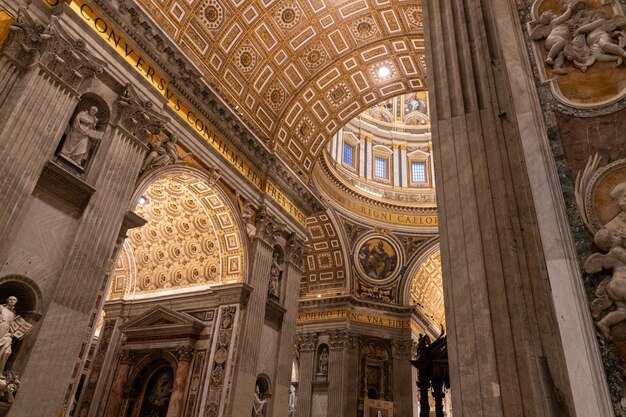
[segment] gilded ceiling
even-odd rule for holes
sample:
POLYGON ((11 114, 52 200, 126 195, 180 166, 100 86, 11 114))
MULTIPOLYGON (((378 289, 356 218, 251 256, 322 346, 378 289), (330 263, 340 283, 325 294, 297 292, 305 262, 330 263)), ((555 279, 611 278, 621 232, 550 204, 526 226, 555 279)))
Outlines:
POLYGON ((143 227, 131 230, 119 257, 114 273, 109 299, 126 298, 157 291, 186 290, 196 287, 242 281, 244 268, 242 242, 238 226, 231 210, 219 193, 205 181, 190 174, 178 172, 161 177, 152 182, 142 196, 147 199, 145 204, 136 206, 135 212, 148 221, 143 227))
POLYGON ((383 100, 407 92, 425 89, 425 58, 421 4, 415 0, 360 0, 338 1, 321 0, 293 1, 265 0, 137 0, 201 70, 207 83, 217 90, 257 133, 262 138, 273 144, 278 154, 293 167, 309 174, 325 142, 342 126, 362 111, 383 100), (381 66, 387 66, 390 74, 383 78, 378 74, 381 66))
POLYGON ((417 306, 437 324, 445 324, 445 315, 442 280, 441 257, 439 249, 425 259, 420 265, 412 281, 410 292, 410 303, 417 306))
POLYGON ((307 226, 308 236, 307 243, 311 249, 311 253, 307 255, 305 272, 302 274, 300 292, 301 298, 318 294, 344 294, 347 290, 348 266, 342 250, 339 232, 331 220, 328 213, 322 213, 307 219, 307 226))

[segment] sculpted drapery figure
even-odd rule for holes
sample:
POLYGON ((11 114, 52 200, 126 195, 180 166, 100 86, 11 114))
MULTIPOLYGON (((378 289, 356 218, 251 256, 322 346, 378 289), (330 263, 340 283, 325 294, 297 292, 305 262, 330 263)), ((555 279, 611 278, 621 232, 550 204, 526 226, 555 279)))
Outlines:
POLYGON ((318 363, 318 374, 323 375, 327 375, 328 373, 328 363, 329 357, 328 350, 325 346, 320 353, 318 363))
POLYGON ((184 155, 180 155, 176 145, 178 138, 176 134, 171 134, 167 139, 162 139, 150 144, 150 150, 144 160, 141 170, 143 172, 155 168, 176 163, 192 154, 188 153, 184 155))
POLYGON ((89 139, 98 140, 102 139, 103 133, 96 130, 96 125, 98 122, 96 115, 98 111, 97 107, 93 106, 88 110, 83 110, 77 114, 71 126, 70 131, 65 141, 60 153, 67 157, 79 165, 82 166, 88 156, 89 150, 89 139))
POLYGON ((280 294, 280 275, 282 271, 279 261, 279 253, 274 250, 270 272, 270 278, 269 283, 268 294, 274 297, 279 298, 280 294))
POLYGON ((264 415, 263 408, 267 401, 266 399, 261 399, 261 395, 259 386, 257 384, 255 387, 255 392, 253 409, 252 416, 255 417, 263 417, 264 415))
POLYGON ((626 250, 623 246, 624 240, 615 232, 604 227, 594 235, 594 241, 597 247, 607 254, 596 253, 590 256, 585 263, 584 267, 586 272, 591 273, 599 272, 604 268, 613 270, 611 277, 604 279, 599 285, 596 291, 596 299, 591 303, 592 315, 597 318, 602 312, 612 307, 616 308, 598 321, 597 328, 604 339, 608 341, 612 340, 610 333, 610 327, 626 319, 626 250))
POLYGON ((18 300, 14 295, 7 298, 7 299, 5 304, 0 305, 0 370, 4 370, 7 361, 12 352, 11 347, 13 340, 12 326, 16 317, 15 308, 14 308, 18 300))

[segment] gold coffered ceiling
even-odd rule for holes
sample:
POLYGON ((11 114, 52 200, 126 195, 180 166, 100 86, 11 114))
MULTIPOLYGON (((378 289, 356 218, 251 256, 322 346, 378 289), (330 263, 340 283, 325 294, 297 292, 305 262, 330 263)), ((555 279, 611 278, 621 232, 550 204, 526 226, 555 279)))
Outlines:
POLYGON ((202 71, 207 82, 220 93, 260 136, 272 143, 279 155, 294 167, 309 174, 324 143, 342 126, 366 108, 385 99, 405 92, 425 89, 425 68, 422 11, 419 1, 379 0, 338 1, 330 0, 286 1, 266 0, 137 0, 202 71), (389 66, 391 74, 382 80, 378 75, 380 66, 389 66))

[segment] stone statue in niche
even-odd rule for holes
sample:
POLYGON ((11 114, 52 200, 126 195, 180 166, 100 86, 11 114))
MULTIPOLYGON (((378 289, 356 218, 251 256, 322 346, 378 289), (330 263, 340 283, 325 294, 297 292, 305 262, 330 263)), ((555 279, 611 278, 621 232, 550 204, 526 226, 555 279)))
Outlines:
POLYGON ((104 133, 96 130, 96 126, 98 122, 96 115, 98 112, 98 108, 92 105, 88 110, 84 110, 78 113, 72 122, 70 130, 67 136, 60 153, 71 160, 78 165, 82 167, 88 156, 90 148, 89 143, 90 140, 101 140, 104 133))
POLYGON ((280 299, 280 276, 282 272, 282 268, 279 262, 279 251, 274 251, 272 259, 272 263, 270 271, 270 277, 268 291, 268 295, 276 299, 280 299))
POLYGON ((15 306, 19 300, 14 296, 9 296, 6 300, 5 304, 0 305, 0 370, 4 371, 5 366, 8 359, 12 352, 11 346, 13 341, 13 338, 20 339, 30 332, 32 325, 27 322, 15 312, 15 306))
POLYGON ((601 281, 596 291, 596 298, 591 302, 592 315, 597 318, 603 311, 613 308, 610 312, 597 322, 598 331, 605 340, 611 341, 610 327, 626 319, 626 250, 623 246, 624 240, 614 231, 604 227, 594 234, 594 243, 606 254, 596 253, 590 256, 585 263, 585 271, 589 273, 599 272, 604 268, 613 270, 612 276, 601 281))
POLYGON ((327 375, 328 373, 328 364, 329 358, 328 349, 324 346, 322 350, 320 353, 318 360, 318 375, 327 375))
POLYGON ((149 144, 150 149, 142 165, 141 172, 144 172, 159 167, 172 164, 179 162, 191 154, 192 153, 187 153, 181 156, 176 146, 178 138, 176 134, 171 133, 166 139, 159 138, 154 142, 149 144))
POLYGON ((252 416, 255 417, 263 417, 264 415, 264 411, 263 409, 266 403, 267 403, 267 399, 261 399, 262 395, 261 395, 259 386, 258 383, 255 387, 255 391, 253 409, 252 416))

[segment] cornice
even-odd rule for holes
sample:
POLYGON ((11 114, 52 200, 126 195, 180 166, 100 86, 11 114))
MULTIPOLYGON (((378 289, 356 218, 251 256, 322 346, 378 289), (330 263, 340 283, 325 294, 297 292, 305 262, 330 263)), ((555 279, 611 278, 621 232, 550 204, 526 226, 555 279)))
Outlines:
POLYGON ((250 163, 262 172, 286 195, 309 215, 324 208, 320 200, 300 178, 265 144, 266 140, 257 136, 247 125, 211 87, 203 81, 201 73, 190 60, 186 58, 177 45, 152 20, 134 0, 94 0, 95 4, 123 31, 125 35, 132 39, 163 73, 169 76, 171 85, 210 122, 230 143, 234 148, 248 159, 250 163))

